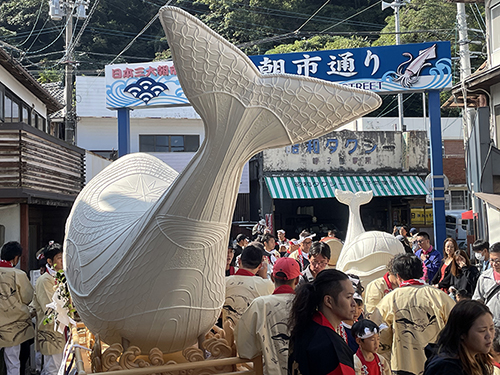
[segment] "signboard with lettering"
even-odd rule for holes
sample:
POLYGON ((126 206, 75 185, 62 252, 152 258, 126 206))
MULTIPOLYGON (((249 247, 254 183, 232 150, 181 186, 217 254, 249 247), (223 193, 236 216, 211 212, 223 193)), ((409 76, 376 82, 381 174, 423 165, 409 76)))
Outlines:
POLYGON ((333 50, 249 56, 262 74, 283 73, 313 77, 380 93, 410 92, 451 88, 452 84, 451 55, 450 42, 431 42, 425 43, 333 50))
POLYGON ((106 106, 110 109, 125 108, 169 106, 189 105, 189 102, 185 96, 179 82, 173 62, 170 61, 164 62, 151 62, 132 64, 124 64, 108 65, 105 67, 106 85, 106 106))
POLYGON ((313 139, 303 143, 281 148, 271 149, 263 151, 263 171, 268 172, 293 172, 297 171, 312 172, 366 172, 399 171, 404 167, 409 171, 418 173, 427 171, 428 166, 427 143, 427 136, 425 131, 414 131, 408 132, 407 137, 411 137, 412 147, 405 148, 403 137, 405 133, 390 131, 355 131, 343 130, 330 133, 317 139, 313 139), (407 158, 407 164, 404 163, 403 157, 407 158))

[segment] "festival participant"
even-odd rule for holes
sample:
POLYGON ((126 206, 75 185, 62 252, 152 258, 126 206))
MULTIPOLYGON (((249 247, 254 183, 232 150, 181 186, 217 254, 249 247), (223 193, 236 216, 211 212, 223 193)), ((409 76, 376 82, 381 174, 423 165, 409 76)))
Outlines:
POLYGON ((382 298, 393 290, 398 287, 397 278, 396 276, 392 274, 392 270, 393 258, 389 262, 387 266, 388 271, 384 276, 374 280, 368 284, 366 288, 364 297, 365 307, 365 314, 366 318, 369 318, 382 298))
POLYGON ((56 282, 55 277, 57 272, 62 271, 63 267, 63 260, 62 256, 63 250, 60 244, 51 241, 44 251, 44 256, 47 262, 45 273, 37 279, 35 287, 35 295, 33 300, 33 304, 36 310, 37 320, 37 324, 36 341, 37 349, 44 357, 44 364, 41 375, 55 375, 57 374, 63 358, 63 352, 66 341, 64 335, 58 332, 54 328, 54 321, 45 325, 49 311, 45 306, 51 302, 55 291, 56 282))
POLYGON ((423 277, 426 282, 431 282, 435 274, 439 269, 442 256, 431 244, 429 235, 425 232, 419 232, 417 235, 417 240, 416 240, 420 247, 421 248, 414 253, 419 258, 420 258, 423 264, 423 277))
POLYGON ((444 253, 444 257, 441 261, 441 264, 438 270, 429 284, 434 285, 438 284, 442 281, 444 277, 448 275, 451 269, 449 266, 452 262, 454 258, 455 253, 458 249, 458 244, 454 239, 450 238, 446 238, 443 245, 444 253))
POLYGON ((391 371, 409 374, 420 374, 424 369, 425 358, 424 349, 427 344, 435 341, 440 330, 444 327, 449 313, 454 306, 454 302, 447 294, 436 288, 426 285, 421 279, 423 275, 422 263, 420 259, 414 255, 404 253, 394 256, 392 274, 396 275, 399 287, 383 298, 379 303, 370 318, 378 325, 385 323, 389 328, 381 333, 380 338, 382 350, 378 352, 387 357, 388 349, 392 349, 391 360, 391 371))
POLYGON ((426 349, 429 355, 429 359, 425 365, 424 375, 474 375, 493 374, 492 362, 488 354, 492 346, 495 330, 491 312, 485 305, 477 301, 467 300, 458 303, 451 311, 447 322, 440 334, 436 345, 429 345, 426 349))
POLYGON ((325 237, 321 238, 320 242, 324 242, 334 239, 332 240, 337 240, 341 242, 342 242, 338 236, 339 235, 337 230, 336 229, 332 229, 328 231, 328 235, 325 237))
POLYGON ((482 273, 487 270, 491 268, 491 265, 489 261, 489 250, 490 246, 489 242, 481 239, 479 239, 473 243, 472 247, 479 271, 482 273))
POLYGON ((231 266, 236 266, 236 261, 237 257, 241 255, 242 252, 244 247, 248 245, 249 241, 248 237, 245 235, 241 233, 237 235, 236 240, 236 244, 234 247, 234 254, 233 259, 231 263, 231 266))
POLYGON ((295 252, 296 251, 300 248, 300 243, 298 239, 292 238, 289 242, 289 247, 287 251, 287 257, 291 255, 290 254, 295 252))
POLYGON ((445 278, 438 284, 438 288, 445 290, 450 290, 454 293, 459 290, 463 289, 472 294, 475 290, 478 278, 480 274, 477 268, 471 265, 469 258, 464 250, 457 250, 454 255, 453 260, 449 266, 450 270, 445 278))
POLYGON ((314 375, 333 374, 354 375, 353 362, 353 353, 342 337, 337 333, 334 327, 338 327, 343 319, 351 319, 356 309, 356 304, 353 298, 354 294, 354 289, 347 275, 340 271, 333 269, 327 269, 320 272, 312 283, 307 283, 299 287, 291 309, 290 324, 291 335, 290 340, 288 375, 314 375))
POLYGON ((227 258, 226 265, 226 271, 225 275, 228 276, 234 275, 236 271, 234 266, 231 265, 234 258, 234 255, 235 251, 230 244, 228 248, 227 258))
POLYGON ((479 300, 487 305, 493 315, 493 317, 496 326, 500 326, 500 250, 500 241, 490 246, 489 253, 489 260, 492 267, 483 272, 480 276, 478 280, 474 294, 472 298, 474 300, 479 300))
POLYGON ((357 375, 391 375, 391 370, 389 364, 385 358, 377 354, 380 341, 379 335, 381 330, 387 327, 386 326, 378 327, 372 320, 364 319, 355 323, 352 327, 352 333, 359 347, 354 356, 354 368, 357 375))
POLYGON ((299 285, 304 283, 311 282, 316 278, 317 274, 326 268, 328 264, 330 257, 331 252, 330 248, 327 244, 323 242, 316 241, 312 243, 309 253, 309 259, 310 263, 307 267, 301 274, 299 285))
POLYGON ((277 243, 276 245, 281 257, 286 256, 288 250, 290 246, 289 241, 285 236, 286 232, 282 229, 281 229, 277 231, 278 238, 277 243))
POLYGON ((4 362, 6 366, 6 375, 20 375, 21 363, 20 359, 21 345, 24 342, 34 337, 34 330, 32 324, 28 306, 32 299, 33 295, 33 289, 25 272, 19 269, 15 268, 21 257, 23 251, 21 246, 18 242, 12 241, 4 244, 0 253, 0 349, 3 349, 4 362))
POLYGON ((356 303, 356 309, 355 313, 351 319, 345 319, 341 322, 341 326, 339 328, 339 333, 345 340, 351 349, 354 353, 358 350, 359 346, 357 342, 355 337, 352 332, 352 328, 353 324, 359 320, 363 320, 363 309, 364 305, 363 301, 362 296, 364 289, 362 285, 358 276, 353 274, 347 274, 353 286, 355 292, 353 297, 356 303))
POLYGON ((493 375, 499 375, 500 373, 500 328, 496 327, 495 328, 495 332, 494 337, 491 348, 489 354, 492 360, 492 363, 494 367, 494 371, 493 375))
POLYGON ((237 324, 235 332, 237 350, 241 358, 251 359, 262 353, 264 360, 264 374, 275 375, 286 374, 288 365, 288 358, 289 332, 287 326, 289 314, 300 274, 300 266, 296 260, 289 258, 279 258, 274 266, 272 279, 276 288, 272 295, 255 298, 237 324))
POLYGON ((251 242, 248 246, 244 248, 239 261, 239 269, 235 274, 226 278, 226 295, 223 310, 225 319, 231 320, 233 324, 237 323, 242 315, 253 300, 258 297, 271 294, 274 289, 273 283, 267 279, 267 262, 265 258, 265 252, 262 244, 257 242, 251 242))
POLYGON ((290 257, 297 260, 301 267, 301 271, 304 271, 310 263, 308 257, 309 253, 312 243, 312 239, 315 235, 308 232, 304 230, 300 233, 299 240, 298 239, 300 246, 297 250, 290 254, 290 257))

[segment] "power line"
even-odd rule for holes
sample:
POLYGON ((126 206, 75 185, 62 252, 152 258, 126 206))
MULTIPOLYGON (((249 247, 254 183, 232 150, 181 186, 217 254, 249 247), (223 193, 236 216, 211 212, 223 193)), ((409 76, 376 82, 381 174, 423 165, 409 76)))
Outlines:
POLYGON ((339 25, 356 16, 362 13, 379 4, 378 1, 376 2, 370 6, 359 12, 329 27, 323 30, 322 33, 323 33, 330 29, 339 25))
MULTIPOLYGON (((68 57, 66 56, 71 56, 71 54, 78 43, 84 31, 97 7, 99 0, 95 0, 93 7, 92 7, 79 32, 76 37, 75 37, 67 50, 65 55, 63 56, 61 60, 62 60, 68 57)), ((76 25, 75 27, 75 32, 76 30, 76 25)))
MULTIPOLYGON (((129 43, 113 60, 109 63, 109 65, 113 64, 122 54, 128 50, 141 34, 147 30, 159 16, 158 12, 148 23, 129 43)), ((167 2, 169 3, 173 0, 171 0, 167 2)))
POLYGON ((31 30, 31 31, 26 39, 21 43, 17 45, 18 47, 24 45, 29 39, 33 33, 37 24, 41 13, 44 0, 41 0, 40 5, 36 19, 31 30))
POLYGON ((294 31, 294 33, 298 33, 307 23, 323 9, 330 1, 331 0, 327 0, 320 8, 305 21, 299 28, 294 31))

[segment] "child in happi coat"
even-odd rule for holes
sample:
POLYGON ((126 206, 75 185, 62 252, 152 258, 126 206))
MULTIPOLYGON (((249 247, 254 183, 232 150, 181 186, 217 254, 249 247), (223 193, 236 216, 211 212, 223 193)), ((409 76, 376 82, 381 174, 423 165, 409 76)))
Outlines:
POLYGON ((379 336, 380 330, 387 328, 385 325, 377 326, 372 320, 364 319, 355 323, 352 327, 352 333, 359 347, 357 351, 354 355, 354 368, 357 375, 391 375, 391 370, 388 363, 385 358, 384 358, 376 353, 380 343, 379 336))

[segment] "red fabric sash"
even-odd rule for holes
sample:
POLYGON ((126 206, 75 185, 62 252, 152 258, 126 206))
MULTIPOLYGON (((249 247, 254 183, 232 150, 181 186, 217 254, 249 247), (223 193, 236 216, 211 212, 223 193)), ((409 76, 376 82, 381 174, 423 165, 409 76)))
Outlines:
POLYGON ((389 279, 389 272, 387 272, 383 277, 386 283, 387 288, 388 289, 384 290, 384 294, 388 294, 389 292, 393 290, 392 284, 389 279))
POLYGON ((401 283, 400 286, 401 287, 413 285, 425 285, 425 281, 424 281, 420 279, 408 279, 410 280, 406 280, 401 283))
POLYGON ((365 359, 362 352, 360 348, 356 351, 356 355, 360 360, 362 364, 362 366, 361 370, 363 375, 373 375, 377 374, 378 375, 382 374, 382 368, 380 360, 377 354, 375 352, 374 355, 374 360, 369 362, 365 359))
POLYGON ((317 323, 321 325, 329 328, 335 331, 334 327, 332 325, 328 319, 320 312, 318 311, 314 313, 313 318, 312 320, 317 323))
POLYGON ((12 264, 11 263, 11 262, 3 260, 0 260, 0 267, 7 268, 13 268, 12 264))
POLYGON ((238 269, 238 270, 235 274, 235 275, 248 276, 256 276, 253 273, 244 269, 238 269))
POLYGON ((273 295, 282 294, 295 294, 295 292, 293 288, 288 285, 283 285, 278 287, 274 290, 273 295))

